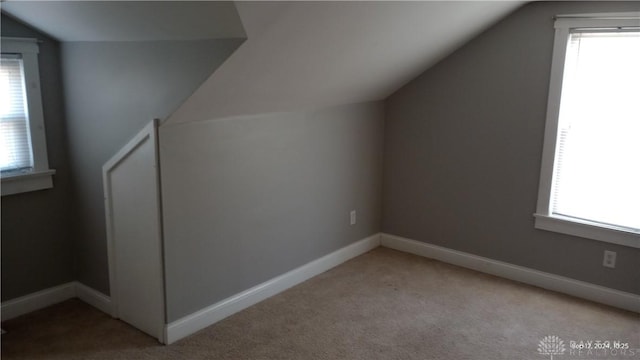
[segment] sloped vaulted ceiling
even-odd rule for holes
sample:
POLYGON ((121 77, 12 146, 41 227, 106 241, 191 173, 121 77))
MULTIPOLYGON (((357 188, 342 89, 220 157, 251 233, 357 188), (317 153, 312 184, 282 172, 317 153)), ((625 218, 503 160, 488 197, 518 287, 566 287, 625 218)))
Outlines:
POLYGON ((520 6, 523 2, 488 1, 360 2, 237 2, 236 5, 249 39, 168 119, 167 124, 207 120, 238 115, 312 109, 332 105, 378 100, 385 98, 407 82, 470 39, 520 6))
POLYGON ((522 1, 342 1, 287 1, 224 2, 156 1, 70 1, 32 2, 15 0, 2 3, 3 10, 63 41, 125 41, 184 40, 249 37, 168 120, 165 124, 200 121, 237 115, 312 109, 334 105, 384 99, 404 84, 521 5, 522 1))
POLYGON ((2 10, 60 41, 67 42, 85 41, 90 42, 114 41, 207 40, 225 38, 245 38, 245 33, 233 2, 229 1, 37 1, 10 0, 1 2, 2 10))

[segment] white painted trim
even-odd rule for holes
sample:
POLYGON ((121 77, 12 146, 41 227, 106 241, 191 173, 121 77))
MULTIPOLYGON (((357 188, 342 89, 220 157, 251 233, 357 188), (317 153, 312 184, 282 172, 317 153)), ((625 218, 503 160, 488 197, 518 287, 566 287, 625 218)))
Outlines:
POLYGON ((463 267, 536 286, 581 298, 640 313, 640 295, 629 293, 565 277, 536 270, 503 262, 410 239, 384 233, 380 235, 381 246, 441 261, 463 267))
POLYGON ((594 223, 584 220, 568 218, 552 215, 534 214, 535 220, 535 228, 550 231, 577 236, 635 248, 640 248, 640 232, 636 232, 631 229, 627 229, 604 224, 594 223))
POLYGON ((26 176, 29 174, 9 175, 2 175, 2 195, 9 195, 32 191, 47 189, 53 187, 52 175, 56 173, 49 168, 46 140, 45 127, 38 62, 39 45, 36 39, 27 38, 23 39, 17 38, 2 38, 2 53, 17 53, 22 55, 27 103, 28 122, 33 165, 31 173, 36 176, 26 176))
POLYGON ((165 343, 170 344, 213 324, 229 316, 307 280, 357 256, 365 253, 379 246, 380 242, 380 234, 375 234, 320 258, 293 270, 212 305, 190 315, 186 316, 167 325, 165 331, 165 343))
POLYGON ((39 49, 38 40, 34 38, 5 37, 1 37, 2 52, 7 53, 32 53, 39 54, 39 49))
POLYGON ((76 297, 74 281, 68 283, 42 290, 13 299, 8 301, 2 302, 0 310, 1 314, 1 320, 5 321, 52 305, 76 297))
POLYGON ((567 29, 578 28, 591 28, 624 27, 640 27, 640 17, 637 12, 633 13, 624 13, 608 15, 606 14, 600 14, 577 16, 569 17, 571 16, 557 16, 554 25, 556 29, 561 28, 567 29))
POLYGON ((569 35, 568 29, 556 29, 552 59, 552 65, 550 75, 545 128, 543 143, 543 151, 541 161, 541 166, 536 213, 541 214, 550 214, 551 195, 553 190, 553 181, 555 168, 554 163, 556 156, 557 149, 556 148, 561 95, 563 82, 564 64, 566 53, 566 47, 569 35))
POLYGON ((633 18, 640 19, 640 11, 629 11, 631 12, 596 13, 574 14, 560 14, 555 16, 556 19, 568 18, 571 19, 581 18, 586 19, 631 19, 633 18))
POLYGON ((149 137, 153 137, 155 133, 157 120, 154 119, 150 122, 142 129, 124 146, 110 159, 103 165, 103 171, 107 171, 110 170, 120 163, 123 160, 143 142, 149 137))
POLYGON ((3 196, 33 191, 48 189, 53 187, 53 175, 55 174, 55 170, 51 169, 50 170, 40 171, 28 171, 8 174, 1 177, 1 195, 3 196))
POLYGON ((580 221, 572 218, 557 216, 551 211, 551 197, 555 190, 553 181, 556 177, 557 168, 555 164, 558 150, 556 147, 557 143, 558 129, 567 45, 571 31, 576 28, 631 26, 640 26, 640 18, 637 11, 627 13, 562 15, 556 16, 554 45, 552 57, 547 105, 546 119, 541 162, 537 203, 535 217, 535 228, 621 245, 640 248, 640 242, 637 235, 624 229, 611 227, 593 222, 580 221))
POLYGON ((111 301, 109 297, 77 281, 73 281, 68 283, 45 289, 10 300, 6 301, 1 304, 1 320, 6 321, 25 314, 42 309, 47 307, 76 297, 88 304, 108 314, 111 314, 111 301))
POLYGON ((84 302, 96 308, 97 309, 110 315, 112 314, 112 306, 110 297, 102 293, 79 282, 75 282, 75 293, 78 298, 84 302))
MULTIPOLYGON (((159 119, 153 119, 108 161, 103 166, 103 183, 105 206, 105 213, 110 287, 112 295, 110 308, 112 317, 120 318, 124 321, 157 338, 160 342, 164 343, 166 316, 166 296, 164 284, 165 280, 164 273, 164 248, 162 237, 163 231, 162 227, 161 200, 159 165, 158 133, 159 119), (150 261, 155 261, 156 256, 161 273, 161 283, 158 289, 159 308, 163 309, 153 325, 154 329, 144 329, 133 321, 120 311, 120 297, 122 288, 119 284, 119 275, 127 276, 118 272, 115 232, 113 218, 113 194, 111 178, 111 172, 147 141, 150 141, 153 151, 153 165, 155 173, 155 187, 157 199, 157 205, 155 212, 157 217, 158 237, 160 252, 156 254, 148 254, 150 261)), ((155 294, 150 295, 155 298, 155 294)))
MULTIPOLYGON (((114 234, 112 218, 111 187, 110 172, 112 170, 141 144, 148 139, 157 142, 157 120, 153 120, 148 124, 124 146, 110 159, 103 165, 103 184, 105 207, 105 213, 108 256, 109 276, 111 293, 118 293, 116 265, 114 234)), ((116 318, 119 318, 117 295, 111 298, 111 315, 116 318)), ((156 158, 157 156, 157 145, 156 147, 156 158)))

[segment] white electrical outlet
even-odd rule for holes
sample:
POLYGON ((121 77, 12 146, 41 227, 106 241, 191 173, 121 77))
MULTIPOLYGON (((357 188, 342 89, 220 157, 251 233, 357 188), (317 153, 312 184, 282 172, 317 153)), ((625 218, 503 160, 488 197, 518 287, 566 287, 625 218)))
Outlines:
POLYGON ((605 267, 611 268, 615 268, 616 262, 616 257, 617 253, 613 251, 604 250, 604 254, 603 265, 605 267))
POLYGON ((355 225, 356 223, 356 211, 354 210, 353 209, 350 213, 350 225, 355 225))

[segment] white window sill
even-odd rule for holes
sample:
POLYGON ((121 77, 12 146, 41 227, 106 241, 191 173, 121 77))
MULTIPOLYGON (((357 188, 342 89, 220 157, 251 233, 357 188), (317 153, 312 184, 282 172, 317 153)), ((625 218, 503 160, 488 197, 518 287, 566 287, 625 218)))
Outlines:
POLYGON ((51 169, 49 170, 24 172, 20 173, 16 173, 2 174, 1 183, 1 194, 2 196, 15 194, 39 190, 48 189, 53 187, 53 180, 52 178, 55 173, 55 170, 51 169))
POLYGON ((582 237, 605 242, 637 248, 640 248, 640 232, 635 232, 629 229, 612 226, 607 226, 602 224, 581 220, 556 216, 552 216, 541 214, 534 214, 535 220, 535 228, 550 231, 571 235, 582 237))

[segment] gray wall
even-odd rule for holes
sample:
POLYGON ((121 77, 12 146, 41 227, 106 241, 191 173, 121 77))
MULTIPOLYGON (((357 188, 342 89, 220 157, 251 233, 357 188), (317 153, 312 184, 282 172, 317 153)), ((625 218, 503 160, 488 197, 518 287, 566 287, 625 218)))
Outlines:
POLYGON ((522 8, 408 84, 388 99, 386 116, 383 209, 383 231, 389 233, 622 290, 640 294, 640 249, 636 249, 534 229, 533 215, 536 206, 550 68, 554 35, 553 16, 559 14, 640 10, 640 2, 610 3, 536 2, 522 8), (612 269, 601 267, 604 249, 618 252, 617 267, 612 269))
POLYGON ((2 301, 7 300, 74 280, 73 270, 72 244, 69 230, 70 226, 70 169, 68 161, 67 139, 61 76, 60 51, 58 42, 35 30, 2 14, 1 25, 2 36, 13 37, 28 37, 40 39, 39 67, 49 165, 57 172, 53 179, 54 187, 50 189, 7 196, 1 198, 1 239, 2 249, 1 263, 2 301))
POLYGON ((170 322, 295 268, 379 231, 381 210, 382 149, 384 114, 382 103, 365 103, 307 112, 278 113, 166 126, 160 128, 160 149, 164 213, 166 282, 168 317, 170 322), (349 212, 354 209, 358 212, 357 225, 349 226, 349 212))
POLYGON ((109 287, 102 179, 102 166, 145 125, 154 118, 165 118, 173 111, 242 43, 242 38, 224 40, 135 42, 72 42, 62 44, 62 53, 66 106, 69 128, 70 157, 74 172, 75 203, 73 213, 77 280, 108 295, 109 287))

